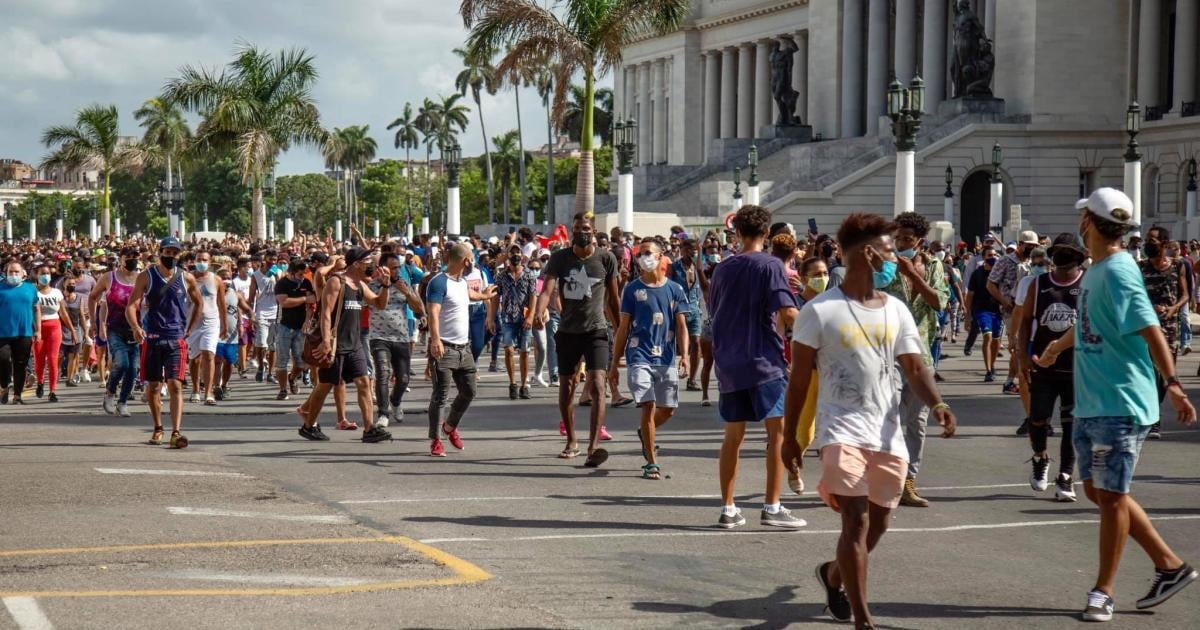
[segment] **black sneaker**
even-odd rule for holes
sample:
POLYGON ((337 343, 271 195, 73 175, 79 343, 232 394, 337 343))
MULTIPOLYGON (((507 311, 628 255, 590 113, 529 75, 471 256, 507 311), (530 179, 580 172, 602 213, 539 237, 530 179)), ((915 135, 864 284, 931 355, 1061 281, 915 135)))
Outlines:
POLYGON ((0 394, 0 405, 7 405, 9 402, 9 390, 6 386, 0 394))
POLYGON ((517 400, 519 395, 519 386, 515 384, 509 384, 509 398, 512 400, 517 400))
POLYGON ((985 372, 984 383, 990 383, 995 381, 995 377, 994 372, 990 371, 985 372))
POLYGON ((1164 602, 1189 584, 1197 579, 1200 575, 1191 565, 1185 563, 1180 567, 1172 571, 1156 570, 1154 583, 1147 595, 1136 602, 1136 609, 1146 609, 1154 607, 1164 602))
POLYGON ((276 396, 276 400, 281 401, 285 401, 289 399, 289 393, 285 390, 281 389, 276 396))
POLYGON ((362 436, 362 441, 366 443, 376 443, 385 441, 389 441, 393 438, 391 434, 378 425, 373 425, 370 429, 366 430, 362 436))
POLYGON ((1017 429, 1016 434, 1018 436, 1028 436, 1030 429, 1030 422, 1028 418, 1025 418, 1019 428, 1017 429))
POLYGON ((225 394, 224 388, 216 387, 213 392, 214 399, 218 401, 225 401, 225 394))
POLYGON ((1030 478, 1030 485, 1033 490, 1038 492, 1045 491, 1048 486, 1048 468, 1050 461, 1050 457, 1039 458, 1035 456, 1031 459, 1032 467, 1030 478))
POLYGON ((828 569, 834 562, 828 562, 818 565, 816 571, 816 577, 826 593, 827 604, 826 609, 835 620, 844 622, 852 620, 852 611, 850 603, 844 589, 831 587, 827 580, 828 569))
POLYGON ((1161 428, 1161 421, 1152 425, 1147 436, 1147 439, 1160 440, 1162 439, 1161 428))
POLYGON ((519 398, 522 399, 527 399, 525 400, 531 399, 531 395, 530 390, 528 386, 521 386, 519 390, 519 398))
POLYGON ((329 441, 329 437, 323 433, 318 424, 315 424, 310 427, 308 426, 302 426, 299 430, 299 435, 311 441, 329 441))
POLYGON ((53 403, 57 403, 59 400, 55 392, 50 392, 48 398, 48 402, 53 403))
POLYGON ((946 382, 944 378, 940 373, 936 372, 934 374, 934 378, 935 382, 940 383, 946 382))
POLYGON ((40 399, 44 396, 44 383, 38 383, 36 389, 36 397, 40 399))

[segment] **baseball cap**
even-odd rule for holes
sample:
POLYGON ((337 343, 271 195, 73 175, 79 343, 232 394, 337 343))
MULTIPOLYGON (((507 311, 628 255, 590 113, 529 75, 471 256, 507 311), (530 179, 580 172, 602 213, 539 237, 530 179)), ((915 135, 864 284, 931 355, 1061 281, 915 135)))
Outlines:
POLYGON ((1027 244, 1040 245, 1039 235, 1034 231, 1030 230, 1020 232, 1019 237, 1019 242, 1023 244, 1027 244))
POLYGON ((495 236, 492 236, 486 241, 490 244, 498 244, 499 242, 499 238, 495 236))
POLYGON ((1110 187, 1102 187, 1093 191, 1089 197, 1078 201, 1075 205, 1076 209, 1081 210, 1086 209, 1091 213, 1103 219, 1123 225, 1139 227, 1133 216, 1133 203, 1129 197, 1121 191, 1110 187))
POLYGON ((984 242, 990 241, 994 242, 1000 240, 994 233, 988 232, 990 233, 985 234, 983 238, 984 242))
POLYGON ((171 248, 178 249, 182 249, 181 243, 178 238, 174 237, 166 237, 160 241, 159 249, 162 250, 171 248))

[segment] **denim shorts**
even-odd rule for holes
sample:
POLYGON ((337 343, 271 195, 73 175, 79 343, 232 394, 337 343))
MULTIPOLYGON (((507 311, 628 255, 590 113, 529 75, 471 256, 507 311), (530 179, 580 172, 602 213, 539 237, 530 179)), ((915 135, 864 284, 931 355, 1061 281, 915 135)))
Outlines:
POLYGON ((294 363, 296 369, 302 370, 307 368, 303 360, 303 352, 305 336, 302 329, 296 329, 277 323, 274 328, 275 344, 276 359, 275 366, 276 370, 285 371, 294 363))
POLYGON ((513 323, 501 323, 501 346, 505 348, 514 348, 519 352, 527 352, 531 349, 532 331, 524 329, 524 322, 515 322, 513 323))
POLYGON ((724 421, 729 422, 761 421, 783 416, 788 381, 787 378, 780 378, 754 387, 727 393, 720 393, 718 404, 719 414, 724 421))
POLYGON ((1122 494, 1128 494, 1141 448, 1150 430, 1151 425, 1136 425, 1130 417, 1100 416, 1102 417, 1076 418, 1074 424, 1073 441, 1078 460, 1080 479, 1084 481, 1091 480, 1094 488, 1122 494))
POLYGON ((999 338, 1002 331, 1002 320, 1000 315, 996 313, 988 311, 982 311, 974 314, 974 321, 976 328, 980 334, 990 334, 995 338, 999 338))

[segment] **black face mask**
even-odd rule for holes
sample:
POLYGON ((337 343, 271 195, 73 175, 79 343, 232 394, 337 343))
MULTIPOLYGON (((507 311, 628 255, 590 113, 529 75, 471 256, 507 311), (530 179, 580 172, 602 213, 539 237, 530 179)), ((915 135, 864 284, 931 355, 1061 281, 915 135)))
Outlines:
POLYGON ((138 260, 135 258, 131 258, 124 261, 124 269, 131 272, 137 270, 138 264, 138 260))
POLYGON ((82 269, 74 268, 72 270, 72 275, 78 277, 82 275, 83 271, 82 269))
POLYGON ((169 270, 175 268, 176 264, 176 258, 169 256, 160 256, 160 262, 163 267, 169 270))
POLYGON ((591 233, 585 232, 574 232, 572 238, 572 245, 576 247, 585 248, 591 245, 593 236, 591 233))
POLYGON ((1077 255, 1073 253, 1064 251, 1057 251, 1052 258, 1053 263, 1055 266, 1060 268, 1078 265, 1081 261, 1077 255))
POLYGON ((824 243, 821 248, 821 257, 827 259, 833 259, 834 250, 834 246, 830 243, 824 243))
POLYGON ((1155 258, 1159 256, 1162 250, 1161 244, 1153 242, 1146 242, 1143 248, 1145 253, 1148 258, 1155 258))
POLYGON ((375 264, 371 264, 366 266, 364 274, 369 277, 374 276, 375 272, 376 272, 377 268, 375 264))

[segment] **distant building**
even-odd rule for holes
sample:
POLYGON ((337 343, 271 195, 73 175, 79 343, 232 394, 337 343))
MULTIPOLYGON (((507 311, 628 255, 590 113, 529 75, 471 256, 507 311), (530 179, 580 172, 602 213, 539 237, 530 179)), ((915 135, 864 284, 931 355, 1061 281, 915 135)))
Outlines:
MULTIPOLYGON (((101 174, 98 169, 79 167, 43 167, 40 179, 45 180, 53 180, 55 188, 60 188, 94 190, 101 186, 100 178, 101 174)), ((118 147, 123 148, 136 145, 141 142, 141 138, 137 136, 121 136, 118 140, 118 147)))
POLYGON ((18 182, 25 179, 32 179, 36 173, 36 168, 19 160, 4 158, 0 160, 0 182, 18 182))

